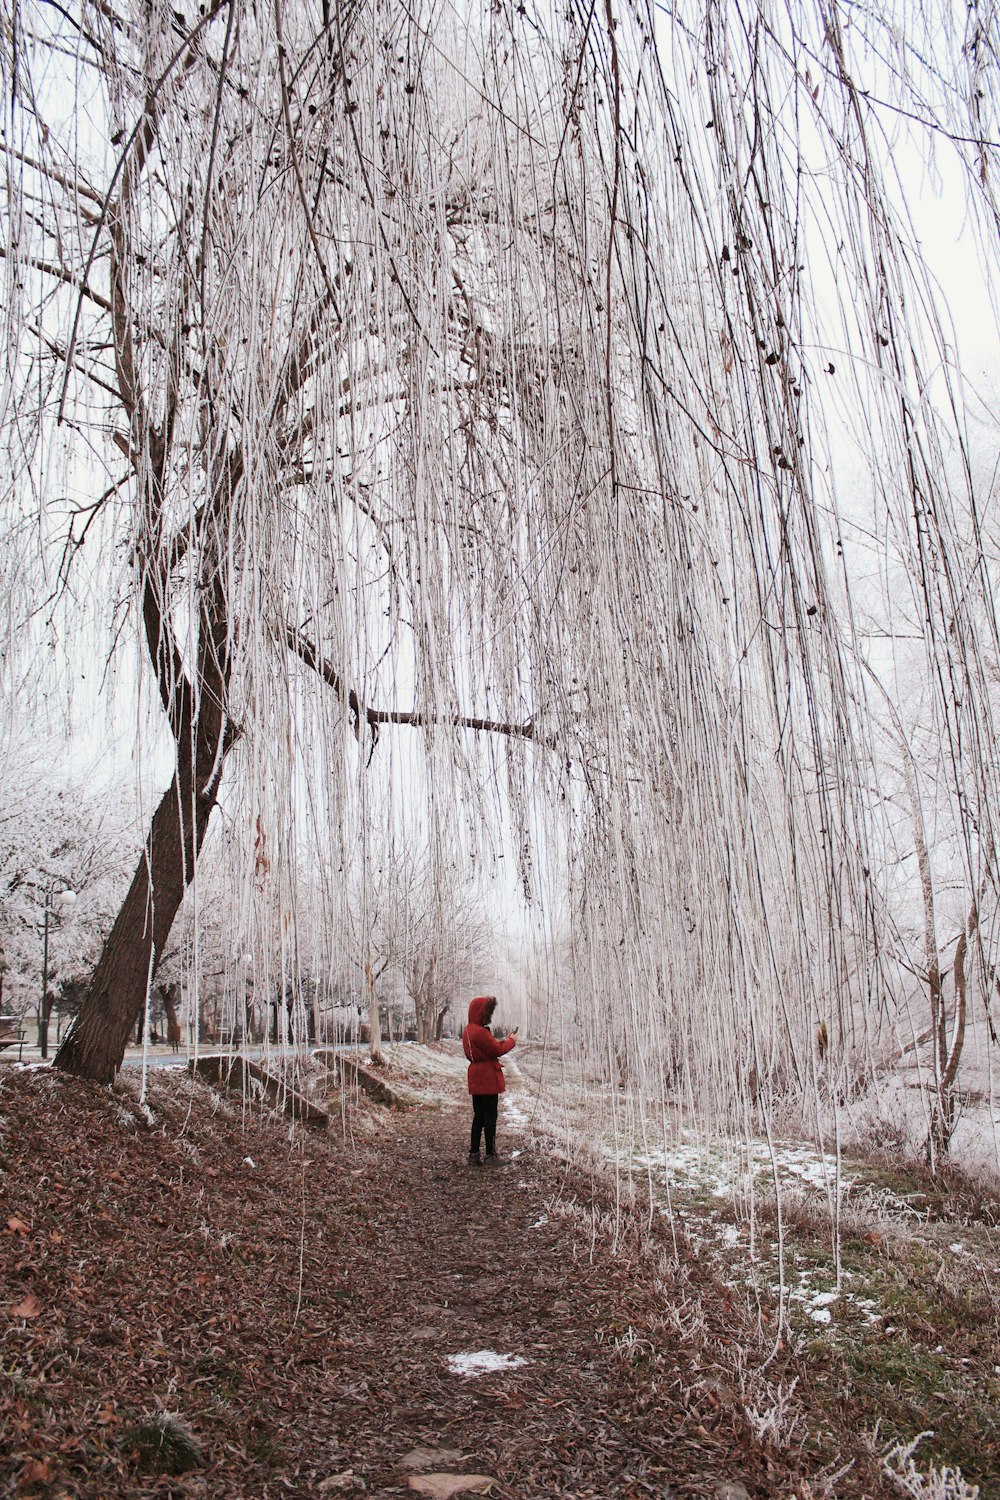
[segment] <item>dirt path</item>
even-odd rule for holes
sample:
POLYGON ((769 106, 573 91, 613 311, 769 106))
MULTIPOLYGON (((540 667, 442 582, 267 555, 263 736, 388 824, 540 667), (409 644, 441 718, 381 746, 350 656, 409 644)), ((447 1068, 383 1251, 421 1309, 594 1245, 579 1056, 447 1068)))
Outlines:
POLYGON ((715 1495, 719 1478, 742 1477, 742 1446, 708 1441, 697 1414, 679 1399, 677 1362, 656 1372, 644 1322, 651 1308, 635 1264, 591 1249, 584 1218, 568 1206, 580 1184, 557 1165, 529 1149, 495 1172, 457 1164, 465 1117, 457 1113, 444 1119, 404 1119, 386 1134, 386 1152, 372 1169, 384 1210, 352 1282, 354 1298, 340 1335, 354 1368, 350 1398, 357 1402, 350 1461, 379 1494, 398 1494, 400 1461, 413 1448, 440 1445, 462 1452, 464 1461, 448 1466, 496 1476, 498 1494, 517 1496, 614 1496, 680 1494, 715 1495), (452 1373, 447 1356, 489 1351, 524 1361, 519 1367, 473 1377, 452 1373), (369 1310, 378 1318, 378 1338, 366 1338, 369 1310))
MULTIPOLYGON (((0 1073, 0 1479, 7 1493, 44 1496, 208 1496, 220 1500, 339 1495, 360 1497, 463 1493, 429 1474, 486 1475, 498 1500, 699 1496, 721 1500, 832 1493, 798 1483, 818 1470, 822 1456, 758 1441, 719 1352, 739 1338, 725 1291, 651 1247, 612 1247, 591 1214, 591 1184, 548 1153, 504 1131, 504 1145, 522 1153, 496 1172, 465 1166, 465 1109, 388 1111, 361 1102, 348 1114, 348 1132, 319 1137, 249 1117, 199 1084, 169 1074, 152 1082, 150 1122, 122 1087, 117 1096, 46 1073, 0 1073), (188 1473, 164 1474, 175 1429, 151 1442, 167 1412, 198 1445, 188 1473), (454 1372, 448 1357, 484 1350, 524 1362, 474 1376, 454 1372)), ((889 1493, 856 1466, 837 1496, 889 1493)))

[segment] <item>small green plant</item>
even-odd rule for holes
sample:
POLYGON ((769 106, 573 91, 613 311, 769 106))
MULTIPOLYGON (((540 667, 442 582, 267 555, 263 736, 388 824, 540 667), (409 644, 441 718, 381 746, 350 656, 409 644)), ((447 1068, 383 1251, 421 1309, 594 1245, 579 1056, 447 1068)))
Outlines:
POLYGON ((204 1458, 200 1444, 183 1422, 176 1416, 166 1413, 159 1413, 129 1430, 123 1437, 123 1444, 133 1451, 142 1471, 175 1476, 203 1466, 204 1458))

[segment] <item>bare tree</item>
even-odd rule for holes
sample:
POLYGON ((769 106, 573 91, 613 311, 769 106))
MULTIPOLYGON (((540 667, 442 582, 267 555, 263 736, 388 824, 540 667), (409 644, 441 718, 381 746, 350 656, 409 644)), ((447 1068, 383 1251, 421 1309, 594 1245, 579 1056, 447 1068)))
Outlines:
POLYGON ((418 1039, 425 1043, 435 1038, 459 986, 468 987, 470 970, 488 958, 491 940, 481 902, 471 896, 459 897, 425 851, 419 852, 410 840, 396 851, 386 848, 353 871, 349 885, 348 948, 362 985, 368 1017, 372 1054, 378 1062, 384 1060, 381 1045, 380 1008, 384 980, 399 975, 414 1006, 418 1039))
POLYGON ((407 992, 414 1005, 418 1041, 425 1043, 441 1039, 446 1016, 453 1008, 460 1019, 463 1000, 468 999, 480 982, 476 977, 488 969, 493 951, 493 933, 481 900, 474 892, 460 893, 435 881, 427 881, 422 910, 413 926, 402 966, 407 992))

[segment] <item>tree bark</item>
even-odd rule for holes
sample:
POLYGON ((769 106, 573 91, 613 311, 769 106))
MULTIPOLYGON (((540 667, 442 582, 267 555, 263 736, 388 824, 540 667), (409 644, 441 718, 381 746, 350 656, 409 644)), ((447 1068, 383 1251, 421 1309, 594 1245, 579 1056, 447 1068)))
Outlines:
POLYGON ((189 778, 176 774, 153 816, 149 837, 126 897, 94 971, 85 1001, 56 1054, 55 1066, 63 1071, 105 1084, 112 1082, 122 1063, 128 1040, 146 999, 147 988, 194 870, 196 851, 200 848, 216 798, 214 792, 197 797, 192 809, 189 778))

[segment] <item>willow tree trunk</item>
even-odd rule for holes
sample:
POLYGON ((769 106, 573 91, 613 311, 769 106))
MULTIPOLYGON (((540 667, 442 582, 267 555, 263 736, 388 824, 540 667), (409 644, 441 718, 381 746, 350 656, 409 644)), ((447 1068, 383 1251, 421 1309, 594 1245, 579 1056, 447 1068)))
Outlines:
POLYGON ((101 1083, 111 1083, 120 1067, 130 1035, 145 1004, 147 991, 186 889, 194 874, 196 851, 200 848, 216 798, 213 793, 191 799, 189 777, 175 775, 153 816, 148 840, 126 897, 98 961, 84 1001, 54 1060, 56 1068, 101 1083))
POLYGON ((381 1026, 375 976, 371 964, 367 963, 365 967, 365 983, 368 999, 370 1042, 370 1054, 373 1060, 379 1063, 384 1063, 385 1059, 382 1049, 381 1026))

